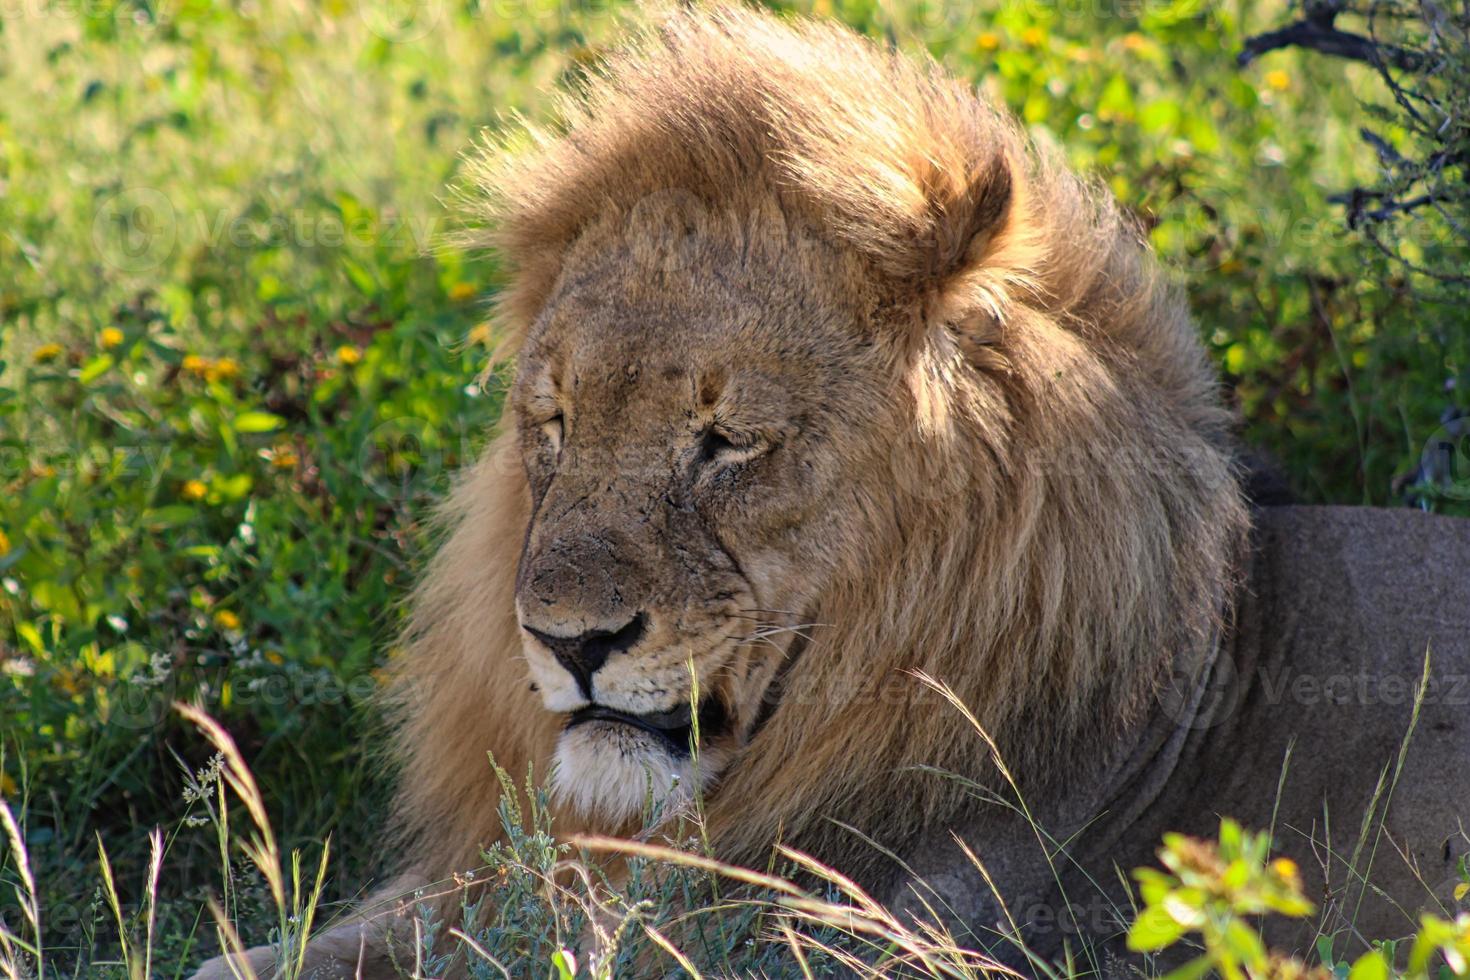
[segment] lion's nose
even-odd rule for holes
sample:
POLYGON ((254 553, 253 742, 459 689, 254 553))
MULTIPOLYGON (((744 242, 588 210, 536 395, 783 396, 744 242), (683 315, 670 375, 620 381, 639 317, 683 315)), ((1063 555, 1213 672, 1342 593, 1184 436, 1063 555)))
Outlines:
POLYGON ((610 654, 627 650, 636 644, 645 632, 647 616, 640 611, 622 626, 610 629, 595 629, 571 636, 558 636, 524 624, 524 629, 549 649, 558 661, 575 679, 584 697, 592 701, 592 675, 603 665, 610 654))

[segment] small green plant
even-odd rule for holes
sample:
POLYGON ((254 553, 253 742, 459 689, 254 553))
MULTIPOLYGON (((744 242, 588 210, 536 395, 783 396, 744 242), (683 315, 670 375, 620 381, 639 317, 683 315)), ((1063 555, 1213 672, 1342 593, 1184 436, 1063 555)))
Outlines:
MULTIPOLYGON (((486 865, 456 882, 463 890, 460 923, 448 929, 426 912, 421 915, 417 959, 428 976, 448 966, 458 944, 467 949, 468 974, 476 980, 509 976, 589 977, 598 980, 647 975, 656 963, 661 972, 674 965, 691 976, 822 976, 848 972, 838 966, 857 943, 839 929, 817 923, 797 940, 778 899, 795 887, 783 879, 722 866, 703 854, 700 834, 685 820, 675 819, 671 836, 681 842, 676 846, 639 845, 633 842, 571 841, 554 837, 547 791, 529 770, 522 785, 503 769, 494 768, 503 790, 499 813, 505 836, 482 854, 486 865), (618 874, 609 871, 579 844, 616 852, 622 857, 618 874), (716 882, 729 871, 743 887, 733 894, 722 894, 716 882), (793 953, 791 942, 803 942, 805 947, 793 953)), ((650 794, 648 822, 658 824, 660 816, 650 794)))
POLYGON ((1229 819, 1222 821, 1218 841, 1205 841, 1178 834, 1166 834, 1159 856, 1167 871, 1145 868, 1134 871, 1144 905, 1128 934, 1128 947, 1136 952, 1157 953, 1174 946, 1190 934, 1198 934, 1204 953, 1167 975, 1163 980, 1187 980, 1213 973, 1227 980, 1308 977, 1347 980, 1426 980, 1470 976, 1470 914, 1451 921, 1429 914, 1422 916, 1405 965, 1396 964, 1396 951, 1403 943, 1381 942, 1351 962, 1332 962, 1330 942, 1318 950, 1323 962, 1317 966, 1269 950, 1251 919, 1268 913, 1300 918, 1313 912, 1313 905, 1304 897, 1297 865, 1283 856, 1269 861, 1270 834, 1248 832, 1229 819))

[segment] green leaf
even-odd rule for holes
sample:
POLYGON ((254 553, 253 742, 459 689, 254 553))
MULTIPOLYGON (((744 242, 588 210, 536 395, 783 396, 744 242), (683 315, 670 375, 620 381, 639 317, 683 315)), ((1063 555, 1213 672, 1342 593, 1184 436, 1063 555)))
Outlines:
POLYGON ((1143 107, 1139 114, 1138 120, 1141 127, 1150 134, 1160 134, 1174 130, 1179 124, 1182 115, 1178 103, 1168 100, 1157 100, 1149 103, 1143 107))
POLYGON ((248 495, 253 487, 253 477, 247 473, 240 473, 225 477, 216 477, 212 484, 224 499, 232 501, 239 500, 248 495))
POLYGON ((156 528, 174 527, 186 523, 194 518, 198 512, 195 507, 184 504, 172 504, 146 511, 142 518, 145 526, 156 528))
POLYGON ((554 975, 557 980, 575 980, 576 962, 574 954, 570 950, 562 949, 552 955, 552 965, 556 971, 554 975))
POLYGON ((1181 938, 1187 930, 1184 925, 1175 920, 1163 907, 1151 907, 1144 910, 1133 923, 1127 937, 1127 948, 1136 952, 1154 952, 1171 946, 1181 938))
POLYGON ((79 382, 84 385, 88 385, 107 372, 115 363, 114 358, 109 354, 100 354, 87 362, 80 370, 78 377, 79 382))
POLYGON ((1157 905, 1163 901, 1171 889, 1178 883, 1170 876, 1151 868, 1141 868, 1135 870, 1134 875, 1139 883, 1139 893, 1145 906, 1157 905))
POLYGON ((1200 888, 1179 888, 1166 897, 1162 904, 1172 918, 1180 923, 1184 929, 1197 929, 1203 926, 1206 918, 1204 910, 1208 900, 1200 888))
POLYGON ((1105 117, 1128 118, 1134 113, 1134 99, 1126 78, 1122 74, 1113 76, 1105 86, 1098 100, 1097 107, 1099 113, 1105 117))
POLYGON ((1243 920, 1234 918, 1225 928, 1224 943, 1230 954, 1241 962, 1253 967, 1264 965, 1267 960, 1267 953, 1260 935, 1243 920))
POLYGON ((41 635, 34 625, 28 622, 20 622, 15 627, 16 632, 37 655, 45 655, 45 645, 41 635))
POLYGON ((1207 974, 1211 971, 1213 964, 1208 956, 1202 956, 1161 977, 1160 980, 1194 980, 1207 974))
POLYGON ((352 283, 361 294, 365 296, 376 295, 379 290, 379 285, 372 271, 350 256, 343 256, 343 267, 352 283))
POLYGON ((249 411, 236 416, 234 422, 235 431, 241 433, 262 433, 274 431, 280 428, 285 424, 285 420, 272 413, 260 411, 249 411))
POLYGON ((1366 953, 1355 962, 1348 976, 1348 980, 1388 980, 1390 973, 1390 968, 1381 951, 1373 950, 1366 953))
POLYGON ((1235 820, 1227 818, 1221 821, 1219 833, 1220 849, 1221 853, 1228 858, 1240 852, 1242 841, 1242 830, 1240 826, 1235 820))

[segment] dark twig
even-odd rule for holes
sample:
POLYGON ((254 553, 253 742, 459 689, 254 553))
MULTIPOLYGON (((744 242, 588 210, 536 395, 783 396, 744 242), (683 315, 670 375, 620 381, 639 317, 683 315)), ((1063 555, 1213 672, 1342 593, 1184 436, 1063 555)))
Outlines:
POLYGON ((1379 66, 1387 64, 1404 71, 1418 71, 1424 64, 1424 56, 1419 52, 1393 45, 1377 44, 1370 38, 1340 30, 1329 24, 1304 19, 1286 27, 1247 39, 1237 58, 1238 66, 1245 67, 1257 57, 1270 51, 1293 46, 1309 49, 1322 53, 1379 66))

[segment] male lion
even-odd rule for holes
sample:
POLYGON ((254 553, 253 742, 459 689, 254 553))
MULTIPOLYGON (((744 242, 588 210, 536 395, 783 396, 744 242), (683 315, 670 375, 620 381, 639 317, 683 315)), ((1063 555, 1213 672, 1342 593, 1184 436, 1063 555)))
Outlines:
MULTIPOLYGON (((723 8, 674 14, 630 45, 563 108, 562 126, 488 155, 478 173, 509 280, 499 311, 516 367, 507 428, 451 494, 447 539, 418 594, 398 696, 404 872, 426 881, 471 868, 500 831, 489 752, 512 773, 551 772, 559 830, 637 831, 648 788, 667 808, 702 791, 710 839, 722 858, 763 865, 778 835, 906 908, 921 894, 978 945, 997 942, 1001 909, 951 834, 979 854, 1027 942, 1049 956, 1078 928, 1107 943, 1119 934, 1116 869, 1148 863, 1164 830, 1211 834, 1221 814, 1273 831, 1279 849, 1296 856, 1340 946, 1410 931, 1416 909, 1444 900, 1467 842, 1457 816, 1470 799, 1470 691, 1470 523, 1406 512, 1317 508, 1250 509, 1242 497, 1228 413, 1185 306, 1108 196, 1074 176, 966 85, 831 26, 723 8), (1011 796, 988 746, 915 673, 945 681, 988 733, 1053 847, 1013 808, 984 801, 976 786, 1011 796), (1404 761, 1387 769, 1407 735, 1426 652, 1432 678, 1404 761)), ((353 923, 323 935, 310 954, 325 975, 389 973, 381 947, 392 926, 353 923)), ((1316 923, 1270 934, 1284 948, 1306 947, 1316 923)))

